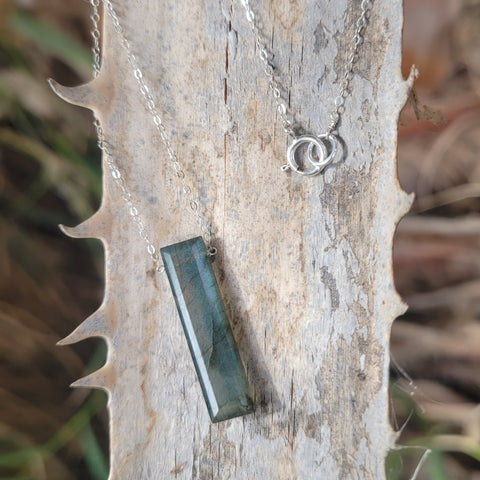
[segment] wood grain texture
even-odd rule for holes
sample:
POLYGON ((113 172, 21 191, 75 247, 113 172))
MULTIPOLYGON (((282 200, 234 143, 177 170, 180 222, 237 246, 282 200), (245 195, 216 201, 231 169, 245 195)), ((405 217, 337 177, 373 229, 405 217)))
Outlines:
MULTIPOLYGON (((396 439, 388 420, 388 376, 390 327, 395 317, 405 310, 393 286, 391 253, 394 228, 411 203, 409 197, 400 189, 396 176, 397 119, 410 87, 401 74, 402 0, 375 1, 340 128, 344 144, 345 158, 332 164, 322 176, 307 178, 281 172, 287 144, 254 47, 254 42, 240 2, 228 0, 129 0, 117 0, 116 9, 158 105, 191 187, 196 190, 215 228, 219 254, 214 266, 255 396, 256 414, 211 425, 165 274, 156 274, 111 175, 105 173, 103 203, 96 215, 68 233, 78 237, 94 236, 104 242, 106 254, 105 298, 101 308, 62 343, 71 343, 92 335, 105 337, 110 351, 105 367, 75 385, 104 388, 108 392, 111 424, 111 479, 306 479, 384 479, 384 458, 396 439)), ((102 70, 97 80, 76 89, 54 86, 65 100, 92 108, 99 117, 116 160, 136 200, 142 216, 159 248, 200 234, 169 163, 166 151, 144 106, 120 40, 107 17, 104 27, 102 70)), ((296 122, 309 132, 325 131, 343 73, 360 1, 339 0, 267 0, 254 3, 274 52, 278 78, 289 91, 296 122)))

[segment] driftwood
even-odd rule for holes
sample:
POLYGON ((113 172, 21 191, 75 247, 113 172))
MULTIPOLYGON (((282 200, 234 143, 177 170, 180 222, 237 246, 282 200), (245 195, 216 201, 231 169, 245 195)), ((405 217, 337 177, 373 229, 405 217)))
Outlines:
MULTIPOLYGON (((287 145, 240 1, 117 1, 115 7, 154 96, 190 184, 211 214, 219 250, 214 266, 255 396, 256 414, 211 425, 165 274, 154 274, 152 262, 114 182, 105 168, 103 203, 96 214, 78 227, 65 230, 77 238, 94 237, 103 240, 106 254, 105 298, 100 308, 61 343, 73 343, 90 336, 105 337, 109 351, 105 367, 74 385, 102 388, 108 391, 111 435, 111 479, 369 479, 384 479, 384 458, 396 440, 388 417, 388 376, 390 328, 395 317, 404 311, 392 280, 392 239, 396 224, 409 207, 411 199, 400 189, 396 176, 396 142, 398 113, 406 100, 411 81, 405 82, 401 75, 402 0, 375 1, 340 128, 345 154, 320 176, 306 178, 280 171, 287 145)), ((105 16, 102 70, 95 80, 74 90, 55 85, 56 92, 69 102, 91 108, 98 115, 115 158, 133 194, 142 217, 158 247, 200 235, 168 160, 165 148, 142 101, 137 83, 109 18, 105 16)), ((278 77, 290 93, 290 103, 297 122, 310 132, 324 131, 339 87, 359 10, 359 1, 268 1, 254 2, 275 55, 278 77)))

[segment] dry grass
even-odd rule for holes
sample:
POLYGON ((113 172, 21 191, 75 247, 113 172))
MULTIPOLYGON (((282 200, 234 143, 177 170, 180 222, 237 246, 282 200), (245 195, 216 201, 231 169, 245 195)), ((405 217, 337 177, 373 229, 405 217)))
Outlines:
MULTIPOLYGON (((419 474, 418 479, 472 480, 480 478, 480 326, 478 319, 480 314, 480 169, 478 159, 480 148, 480 56, 474 52, 480 51, 480 2, 473 0, 457 0, 450 2, 410 1, 406 1, 407 19, 429 13, 429 25, 420 31, 407 24, 405 58, 419 66, 420 76, 416 89, 415 105, 406 107, 402 117, 399 148, 399 175, 403 187, 417 196, 411 212, 400 224, 395 239, 394 263, 397 288, 409 305, 407 314, 395 323, 392 332, 392 361, 394 409, 398 425, 407 422, 399 443, 423 446, 431 449, 432 453, 419 474)), ((405 464, 402 469, 392 461, 393 478, 410 478, 423 451, 411 449, 403 458, 405 464)))

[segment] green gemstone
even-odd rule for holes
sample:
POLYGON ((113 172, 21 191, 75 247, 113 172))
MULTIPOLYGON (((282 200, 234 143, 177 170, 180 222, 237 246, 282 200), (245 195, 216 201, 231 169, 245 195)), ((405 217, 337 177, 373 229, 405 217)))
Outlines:
POLYGON ((193 360, 212 422, 217 422, 253 412, 253 404, 245 371, 233 335, 226 311, 207 251, 202 237, 198 237, 162 248, 161 254, 193 360))

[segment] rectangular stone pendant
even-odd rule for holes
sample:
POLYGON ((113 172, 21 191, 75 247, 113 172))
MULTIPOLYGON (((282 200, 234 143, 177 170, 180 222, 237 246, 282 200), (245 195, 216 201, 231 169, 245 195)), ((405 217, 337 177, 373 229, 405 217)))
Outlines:
POLYGON ((161 254, 199 380, 212 422, 218 422, 253 412, 253 403, 245 371, 233 335, 226 311, 207 251, 202 236, 161 248, 161 254))

